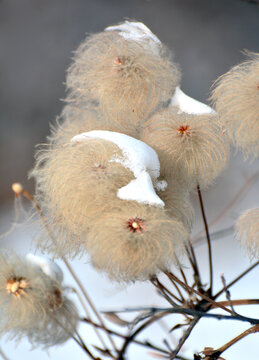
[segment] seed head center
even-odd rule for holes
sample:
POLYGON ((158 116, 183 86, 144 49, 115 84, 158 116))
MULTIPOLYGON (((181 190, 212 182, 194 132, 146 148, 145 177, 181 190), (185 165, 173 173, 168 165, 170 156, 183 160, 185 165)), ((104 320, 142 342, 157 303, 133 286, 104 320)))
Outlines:
POLYGON ((19 297, 25 292, 25 288, 29 285, 28 284, 25 278, 22 277, 18 278, 14 277, 7 280, 6 285, 6 289, 8 293, 11 293, 17 297, 19 297))
POLYGON ((119 56, 121 57, 116 57, 114 61, 115 64, 118 65, 125 65, 127 58, 124 56, 119 56))
POLYGON ((188 125, 181 125, 177 130, 180 135, 182 136, 186 135, 184 136, 190 136, 190 126, 188 125))
POLYGON ((145 229, 144 220, 141 219, 137 217, 135 218, 130 218, 127 222, 127 226, 131 232, 133 232, 142 233, 145 229))

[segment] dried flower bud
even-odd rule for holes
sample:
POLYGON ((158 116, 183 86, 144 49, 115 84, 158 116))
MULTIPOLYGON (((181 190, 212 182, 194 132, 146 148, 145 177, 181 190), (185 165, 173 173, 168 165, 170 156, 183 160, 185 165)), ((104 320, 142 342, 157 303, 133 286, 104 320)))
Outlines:
POLYGON ((86 246, 94 266, 102 271, 105 271, 110 278, 117 281, 126 281, 145 280, 156 274, 162 270, 168 269, 173 262, 181 255, 184 244, 188 237, 188 233, 182 223, 168 216, 165 210, 152 206, 146 206, 134 202, 120 201, 115 201, 110 204, 102 214, 94 219, 89 224, 89 230, 86 246))
POLYGON ((235 229, 237 238, 241 244, 246 250, 251 258, 259 259, 259 208, 253 208, 255 209, 250 209, 245 212, 241 215, 237 221, 235 229))
POLYGON ((198 115, 183 113, 179 113, 176 108, 170 107, 169 109, 155 114, 144 124, 141 139, 157 151, 160 161, 162 175, 173 176, 178 179, 182 183, 187 183, 190 187, 199 185, 204 188, 211 183, 222 171, 226 165, 229 157, 230 148, 228 139, 224 135, 222 126, 215 114, 204 114, 198 115))
POLYGON ((251 59, 233 68, 217 80, 214 85, 214 89, 211 97, 215 105, 216 110, 220 118, 225 124, 226 129, 229 135, 236 146, 242 150, 246 157, 250 156, 257 157, 259 153, 259 53, 249 53, 251 59))
POLYGON ((12 185, 12 189, 16 196, 20 196, 22 193, 24 188, 23 188, 22 184, 18 183, 13 183, 12 185))

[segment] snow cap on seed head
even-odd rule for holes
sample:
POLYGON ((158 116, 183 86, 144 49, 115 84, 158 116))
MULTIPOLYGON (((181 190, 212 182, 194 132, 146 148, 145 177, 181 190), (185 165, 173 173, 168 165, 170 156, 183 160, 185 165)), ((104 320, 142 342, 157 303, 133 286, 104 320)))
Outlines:
POLYGON ((177 86, 174 94, 171 99, 170 106, 172 106, 178 108, 179 113, 184 112, 188 114, 194 114, 198 115, 207 114, 215 114, 215 111, 209 106, 199 101, 198 101, 184 93, 179 86, 177 86))
POLYGON ((63 277, 63 272, 59 266, 53 261, 51 261, 48 257, 41 255, 42 256, 31 254, 33 253, 30 253, 26 255, 26 261, 31 264, 37 267, 41 268, 42 271, 48 276, 52 278, 60 283, 62 283, 64 276, 63 277))
POLYGON ((116 162, 121 164, 132 171, 135 177, 131 182, 122 188, 118 189, 118 197, 125 200, 132 200, 151 205, 164 206, 164 202, 158 197, 154 189, 156 187, 166 186, 166 184, 162 183, 157 180, 160 174, 160 165, 158 157, 156 153, 152 148, 141 141, 133 138, 124 134, 108 131, 96 131, 92 131, 80 134, 72 138, 70 142, 79 142, 86 141, 90 138, 102 139, 113 142, 115 144, 122 150, 123 158, 119 157, 114 157, 109 160, 112 162, 116 162))
MULTIPOLYGON (((119 31, 110 30, 88 37, 79 47, 75 53, 74 61, 68 70, 67 81, 68 94, 67 101, 82 108, 82 104, 92 102, 98 105, 100 113, 104 114, 112 122, 119 123, 127 128, 128 122, 137 127, 155 110, 168 103, 180 81, 180 72, 177 65, 171 59, 171 55, 163 45, 150 40, 149 31, 143 33, 148 34, 142 41, 121 36, 119 31), (154 51, 154 46, 161 51, 154 51)), ((132 27, 142 34, 143 30, 138 26, 132 27)))
POLYGON ((155 51, 153 52, 159 53, 162 44, 155 34, 153 34, 149 28, 141 22, 127 21, 123 22, 123 23, 105 28, 105 31, 118 31, 118 34, 127 40, 130 40, 142 43, 146 41, 147 41, 149 46, 155 51))

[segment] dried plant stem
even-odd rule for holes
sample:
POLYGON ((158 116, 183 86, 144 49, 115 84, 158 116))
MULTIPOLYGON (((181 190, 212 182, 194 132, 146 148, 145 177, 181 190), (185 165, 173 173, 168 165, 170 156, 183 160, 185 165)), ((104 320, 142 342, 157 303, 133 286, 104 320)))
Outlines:
POLYGON ((176 281, 171 280, 172 282, 172 283, 176 289, 181 298, 181 302, 184 303, 185 303, 185 300, 182 294, 182 293, 179 288, 175 282, 176 281))
POLYGON ((200 319, 201 318, 197 316, 192 319, 189 326, 184 333, 182 337, 181 337, 177 346, 173 352, 170 357, 170 360, 171 360, 175 359, 177 354, 178 354, 185 342, 200 319))
POLYGON ((183 270, 181 266, 179 266, 180 271, 185 284, 188 285, 187 279, 183 270))
POLYGON ((206 359, 209 360, 215 360, 225 351, 233 345, 248 335, 254 333, 259 332, 259 325, 254 325, 256 326, 251 327, 237 336, 227 343, 216 350, 207 350, 206 353, 206 359))
POLYGON ((255 263, 233 280, 222 289, 213 296, 213 299, 215 299, 222 294, 225 290, 229 288, 237 282, 248 273, 252 270, 258 265, 259 265, 259 261, 258 261, 255 263))
MULTIPOLYGON (((104 328, 106 328, 104 322, 94 305, 86 291, 83 285, 80 280, 77 276, 69 262, 64 258, 62 258, 66 266, 76 282, 89 305, 96 316, 104 328)), ((114 342, 108 331, 107 330, 107 335, 112 345, 113 349, 117 352, 117 350, 114 342)))
MULTIPOLYGON (((142 342, 138 340, 133 340, 132 342, 141 346, 153 349, 165 354, 169 355, 169 353, 168 351, 164 349, 154 345, 149 342, 142 342)), ((97 328, 105 330, 102 325, 100 325, 94 322, 88 318, 83 318, 81 320, 92 325, 97 328)), ((110 329, 106 328, 107 331, 111 334, 119 337, 125 339, 123 340, 127 339, 127 336, 110 329)))
POLYGON ((75 330, 77 336, 81 343, 83 348, 90 357, 91 358, 94 360, 102 360, 98 357, 95 357, 87 347, 84 342, 79 333, 75 330))
MULTIPOLYGON (((256 172, 255 174, 248 179, 247 179, 245 183, 238 192, 222 211, 220 213, 209 225, 211 227, 218 223, 233 207, 237 202, 250 188, 259 178, 259 172, 256 172)), ((195 244, 199 239, 198 239, 200 235, 201 235, 203 231, 200 231, 199 233, 194 236, 194 237, 193 243, 195 244)))
MULTIPOLYGON (((258 305, 259 303, 259 299, 239 299, 235 300, 231 300, 231 302, 233 306, 248 305, 258 305)), ((217 308, 219 304, 225 306, 229 306, 229 301, 220 301, 222 302, 218 302, 211 306, 213 307, 210 308, 217 308)))
POLYGON ((71 338, 88 354, 91 358, 95 360, 100 360, 97 358, 95 358, 87 347, 80 335, 76 329, 74 331, 78 338, 78 339, 64 327, 64 326, 50 311, 48 314, 63 330, 68 333, 71 338))
POLYGON ((212 256, 212 252, 210 236, 209 232, 208 225, 205 212, 202 196, 199 185, 198 184, 197 189, 202 215, 203 220, 206 234, 208 249, 209 262, 210 276, 210 283, 208 291, 208 294, 211 295, 213 290, 213 271, 212 256))
POLYGON ((4 353, 2 349, 0 347, 0 356, 5 360, 9 360, 7 357, 4 353))
MULTIPOLYGON (((98 319, 105 329, 105 327, 104 323, 101 317, 87 293, 83 285, 79 279, 71 266, 65 257, 61 257, 66 266, 69 271, 77 284, 82 292, 82 293, 98 319)), ((26 198, 34 204, 37 211, 52 240, 55 241, 55 240, 52 234, 47 225, 43 215, 40 207, 36 201, 35 200, 32 194, 30 194, 27 190, 23 188, 22 193, 26 198)), ((108 332, 107 331, 107 335, 112 345, 113 349, 117 352, 117 350, 114 342, 112 338, 108 332)))
POLYGON ((222 309, 232 314, 232 311, 227 308, 219 303, 217 303, 212 299, 206 295, 201 293, 198 291, 190 287, 177 278, 176 276, 171 273, 167 272, 165 272, 167 275, 171 277, 183 287, 186 289, 188 289, 193 292, 197 295, 198 295, 205 300, 206 300, 206 302, 211 304, 215 304, 222 309))
POLYGON ((131 335, 127 336, 120 351, 119 350, 118 359, 116 360, 123 360, 125 359, 124 355, 128 346, 135 338, 135 337, 147 327, 151 325, 153 323, 167 314, 166 312, 162 312, 158 314, 155 314, 153 317, 149 319, 135 330, 131 335))
POLYGON ((181 303, 181 300, 173 294, 159 281, 157 277, 152 278, 154 279, 150 279, 150 282, 162 293, 169 303, 173 306, 179 306, 165 293, 167 293, 176 300, 181 303))
MULTIPOLYGON (((80 293, 78 292, 76 288, 73 288, 73 290, 77 296, 86 314, 86 315, 90 321, 92 321, 91 317, 85 304, 80 293)), ((107 346, 104 341, 100 333, 97 328, 98 327, 94 327, 94 330, 102 345, 106 350, 108 349, 107 346)))
POLYGON ((195 254, 194 250, 191 243, 189 239, 188 240, 188 246, 190 247, 185 246, 185 248, 188 258, 193 269, 194 273, 195 284, 197 284, 197 286, 200 292, 204 292, 203 289, 201 281, 201 277, 199 271, 198 265, 195 254))

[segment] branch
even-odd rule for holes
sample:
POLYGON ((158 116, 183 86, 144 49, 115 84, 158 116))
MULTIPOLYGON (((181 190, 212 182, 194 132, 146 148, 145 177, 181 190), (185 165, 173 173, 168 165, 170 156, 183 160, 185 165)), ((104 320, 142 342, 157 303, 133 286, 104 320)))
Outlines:
POLYGON ((176 357, 176 356, 181 349, 185 342, 200 319, 200 317, 195 317, 191 322, 189 326, 186 330, 183 335, 180 339, 178 344, 176 348, 172 353, 170 359, 171 360, 175 359, 176 357))
POLYGON ((258 261, 255 263, 246 270, 243 272, 231 282, 220 290, 220 291, 216 293, 213 297, 213 299, 215 299, 222 294, 225 290, 226 289, 230 288, 233 285, 248 273, 256 267, 259 263, 259 261, 258 261))
POLYGON ((208 310, 198 310, 181 307, 173 308, 166 308, 144 307, 138 307, 136 308, 127 308, 119 310, 114 311, 115 313, 124 312, 129 312, 144 311, 146 312, 144 316, 143 319, 145 319, 154 315, 155 314, 159 313, 163 313, 164 315, 163 316, 176 313, 177 314, 184 314, 189 315, 195 317, 195 316, 213 318, 219 320, 232 320, 237 321, 248 322, 254 325, 255 325, 259 324, 259 319, 252 318, 243 316, 238 314, 236 315, 231 315, 213 314, 205 312, 208 310), (148 311, 150 312, 148 314, 147 311, 148 311))
POLYGON ((211 241, 210 237, 208 225, 205 212, 202 196, 199 185, 198 184, 197 189, 200 205, 201 211, 205 229, 207 242, 208 248, 209 263, 210 275, 210 283, 208 291, 209 295, 213 294, 212 293, 213 287, 213 274, 212 255, 211 241))
POLYGON ((214 360, 218 359, 221 354, 233 345, 248 335, 254 333, 259 332, 259 325, 254 325, 256 326, 251 327, 224 345, 216 350, 211 349, 207 349, 203 351, 204 355, 206 356, 206 360, 214 360))

